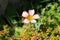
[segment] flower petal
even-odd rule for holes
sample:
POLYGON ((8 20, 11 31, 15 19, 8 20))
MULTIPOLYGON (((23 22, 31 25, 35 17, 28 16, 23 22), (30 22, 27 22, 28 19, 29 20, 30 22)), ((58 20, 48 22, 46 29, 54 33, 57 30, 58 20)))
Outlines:
POLYGON ((38 19, 39 17, 38 13, 37 15, 36 13, 33 17, 34 19, 38 19))
POLYGON ((30 21, 28 19, 24 19, 23 23, 24 22, 25 23, 29 23, 30 21))
POLYGON ((23 17, 27 17, 28 15, 29 14, 25 11, 23 11, 22 15, 23 17))
POLYGON ((34 15, 35 11, 34 10, 30 10, 28 11, 29 15, 34 15))
POLYGON ((36 20, 31 20, 31 23, 36 23, 36 20))

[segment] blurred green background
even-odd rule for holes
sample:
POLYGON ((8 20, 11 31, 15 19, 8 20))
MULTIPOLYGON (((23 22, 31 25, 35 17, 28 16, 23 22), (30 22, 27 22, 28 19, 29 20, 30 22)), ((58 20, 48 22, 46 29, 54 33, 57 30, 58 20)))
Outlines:
MULTIPOLYGON (((8 4, 5 10, 5 14, 4 17, 6 17, 8 21, 8 20, 11 21, 11 18, 13 18, 16 19, 18 21, 20 19, 21 20, 22 17, 21 17, 21 15, 23 11, 26 10, 26 11, 30 9, 35 9, 36 12, 37 13, 41 14, 41 11, 43 8, 46 8, 47 5, 50 4, 50 3, 53 4, 53 3, 57 3, 59 5, 60 4, 60 0, 20 0, 20 2, 19 3, 12 4, 12 3, 8 2, 8 4), (17 19, 18 19, 18 20, 17 19)), ((3 23, 7 23, 7 22, 3 22, 5 20, 1 19, 1 24, 3 24, 3 23), (3 21, 2 20, 3 20, 3 21)))
MULTIPOLYGON (((54 37, 58 37, 56 36, 60 37, 60 0, 21 0, 17 3, 14 3, 14 4, 10 2, 8 2, 8 6, 7 4, 4 15, 0 20, 0 23, 3 27, 4 28, 0 27, 0 29, 1 29, 9 31, 9 34, 8 35, 4 35, 2 36, 4 37, 0 37, 4 40, 7 40, 7 38, 11 37, 11 35, 13 40, 13 36, 16 36, 16 38, 19 38, 19 35, 22 35, 22 32, 24 35, 26 31, 27 32, 29 33, 27 35, 31 36, 33 33, 37 33, 41 32, 40 33, 42 32, 42 35, 38 36, 43 39, 41 40, 45 39, 46 40, 48 39, 49 40, 49 38, 50 36, 52 40, 57 40, 59 39, 54 37), (22 27, 24 26, 29 27, 27 25, 22 22, 22 17, 23 19, 22 14, 22 12, 25 11, 31 10, 29 9, 33 9, 36 11, 34 12, 40 15, 40 17, 37 21, 36 23, 30 25, 34 25, 32 26, 36 29, 34 30, 29 29, 31 28, 25 29, 22 27), (7 25, 10 25, 6 28, 5 28, 7 23, 7 25), (24 31, 24 32, 21 31, 25 30, 24 31), (46 35, 46 39, 45 37, 46 35), (11 26, 12 26, 12 27, 11 28, 11 26), (48 31, 48 32, 47 33, 47 31, 48 31), (47 39, 47 37, 48 37, 48 38, 47 39), (4 39, 3 39, 4 38, 6 39, 4 39)), ((13 2, 14 2, 14 1, 13 0, 13 2)), ((26 35, 25 34, 25 36, 26 36, 26 35)))

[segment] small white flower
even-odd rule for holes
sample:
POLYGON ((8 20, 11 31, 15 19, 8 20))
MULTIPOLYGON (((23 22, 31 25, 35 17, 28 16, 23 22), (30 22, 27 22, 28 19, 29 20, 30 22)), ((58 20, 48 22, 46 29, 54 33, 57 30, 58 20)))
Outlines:
POLYGON ((31 23, 29 22, 33 23, 36 23, 36 20, 34 20, 39 18, 39 15, 37 14, 34 15, 35 11, 33 10, 29 10, 28 12, 24 11, 23 10, 22 16, 25 18, 23 22, 26 23, 31 23))

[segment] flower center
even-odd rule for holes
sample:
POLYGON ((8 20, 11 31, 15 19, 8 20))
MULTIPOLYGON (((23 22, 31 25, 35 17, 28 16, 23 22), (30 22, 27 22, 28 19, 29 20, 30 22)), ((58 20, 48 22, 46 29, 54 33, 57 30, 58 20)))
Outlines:
POLYGON ((33 20, 33 16, 28 16, 28 20, 33 20))

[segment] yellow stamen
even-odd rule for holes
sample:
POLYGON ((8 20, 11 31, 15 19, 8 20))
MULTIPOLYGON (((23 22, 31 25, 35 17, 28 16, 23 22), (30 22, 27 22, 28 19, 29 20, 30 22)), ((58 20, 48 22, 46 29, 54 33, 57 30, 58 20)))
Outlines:
POLYGON ((33 16, 28 16, 28 20, 33 20, 33 16))

